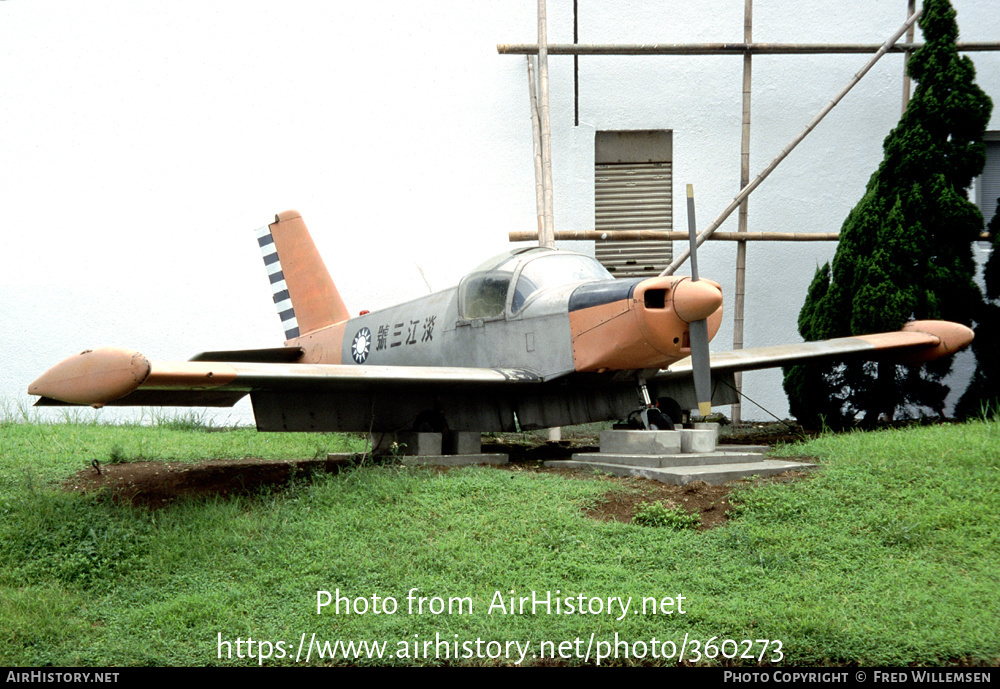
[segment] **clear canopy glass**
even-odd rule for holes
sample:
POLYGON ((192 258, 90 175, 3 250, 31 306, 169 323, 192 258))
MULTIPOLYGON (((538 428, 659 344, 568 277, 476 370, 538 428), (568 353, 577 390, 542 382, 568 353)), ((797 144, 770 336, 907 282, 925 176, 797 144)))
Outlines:
POLYGON ((516 314, 534 294, 550 287, 572 283, 614 278, 596 259, 585 255, 540 247, 527 249, 517 249, 497 256, 483 263, 461 281, 459 288, 459 303, 462 317, 468 319, 500 317, 504 315, 508 294, 514 281, 513 292, 510 296, 511 312, 516 314))

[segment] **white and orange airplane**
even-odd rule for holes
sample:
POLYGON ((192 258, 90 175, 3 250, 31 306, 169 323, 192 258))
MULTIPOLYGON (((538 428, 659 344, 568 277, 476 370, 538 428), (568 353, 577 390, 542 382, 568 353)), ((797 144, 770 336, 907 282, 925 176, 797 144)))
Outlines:
POLYGON ((881 358, 914 363, 952 354, 972 342, 972 330, 960 324, 940 321, 913 321, 897 332, 708 354, 708 343, 722 320, 722 293, 719 284, 693 276, 614 279, 594 258, 574 252, 538 247, 511 250, 480 265, 453 287, 388 308, 351 317, 298 212, 288 211, 257 233, 286 340, 283 347, 268 349, 205 352, 183 362, 160 362, 121 348, 88 349, 57 364, 30 384, 28 392, 41 398, 37 404, 188 406, 230 406, 249 393, 259 431, 503 431, 555 427, 634 416, 645 428, 670 428, 686 410, 736 403, 734 372, 826 359, 881 358))

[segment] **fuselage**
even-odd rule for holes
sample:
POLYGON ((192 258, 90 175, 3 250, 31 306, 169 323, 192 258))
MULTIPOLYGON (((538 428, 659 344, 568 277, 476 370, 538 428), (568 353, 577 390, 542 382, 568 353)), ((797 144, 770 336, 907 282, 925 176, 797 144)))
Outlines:
POLYGON ((722 318, 722 295, 718 283, 681 277, 614 279, 594 258, 577 253, 541 248, 513 250, 488 261, 463 278, 457 286, 381 310, 370 312, 287 341, 287 345, 303 347, 303 362, 354 365, 449 366, 526 369, 546 380, 572 372, 599 372, 660 369, 690 355, 687 324, 693 320, 708 319, 710 336, 716 333, 722 318))

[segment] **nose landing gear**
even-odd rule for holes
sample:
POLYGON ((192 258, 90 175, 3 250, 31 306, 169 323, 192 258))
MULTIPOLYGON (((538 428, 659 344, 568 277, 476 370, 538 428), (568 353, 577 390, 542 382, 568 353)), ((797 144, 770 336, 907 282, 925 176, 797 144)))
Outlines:
POLYGON ((639 410, 638 415, 644 429, 649 430, 674 430, 675 426, 672 420, 660 410, 655 407, 639 410))
POLYGON ((629 415, 628 426, 635 429, 656 430, 675 430, 675 419, 680 422, 680 408, 674 400, 667 398, 659 400, 660 404, 666 403, 666 408, 662 409, 652 402, 644 378, 638 378, 638 390, 642 407, 629 415))

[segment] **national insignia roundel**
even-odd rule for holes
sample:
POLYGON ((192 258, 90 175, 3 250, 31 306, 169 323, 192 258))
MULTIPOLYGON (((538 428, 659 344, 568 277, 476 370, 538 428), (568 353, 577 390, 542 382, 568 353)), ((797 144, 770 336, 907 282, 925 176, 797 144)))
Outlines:
POLYGON ((353 340, 351 351, 352 356, 355 362, 359 364, 364 363, 367 358, 370 351, 371 341, 371 331, 367 328, 363 328, 358 331, 353 340))

